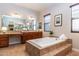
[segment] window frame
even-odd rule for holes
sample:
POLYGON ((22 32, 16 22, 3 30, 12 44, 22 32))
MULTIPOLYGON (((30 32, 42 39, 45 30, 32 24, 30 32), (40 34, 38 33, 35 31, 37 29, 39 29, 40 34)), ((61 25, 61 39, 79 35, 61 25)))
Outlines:
POLYGON ((76 20, 74 19, 72 19, 72 7, 79 5, 79 3, 75 3, 77 4, 74 4, 70 6, 71 10, 71 33, 79 33, 79 31, 73 31, 72 26, 72 24, 73 20, 76 20))
MULTIPOLYGON (((51 30, 46 30, 45 28, 45 24, 50 24, 50 22, 46 23, 45 22, 45 17, 49 15, 50 15, 50 19, 51 18, 51 14, 49 13, 45 15, 44 16, 44 32, 50 32, 52 30, 50 29, 51 30)), ((51 19, 50 20, 51 22, 51 19)))

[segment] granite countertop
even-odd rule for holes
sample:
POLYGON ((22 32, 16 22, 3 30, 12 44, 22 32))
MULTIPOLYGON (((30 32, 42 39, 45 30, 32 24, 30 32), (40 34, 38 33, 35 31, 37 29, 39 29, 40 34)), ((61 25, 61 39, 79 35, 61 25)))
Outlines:
POLYGON ((25 32, 40 32, 38 31, 8 31, 6 32, 0 32, 0 35, 5 35, 3 34, 7 35, 11 35, 22 34, 25 32))
POLYGON ((22 34, 22 32, 16 31, 8 31, 6 32, 0 32, 0 35, 7 34, 22 34))

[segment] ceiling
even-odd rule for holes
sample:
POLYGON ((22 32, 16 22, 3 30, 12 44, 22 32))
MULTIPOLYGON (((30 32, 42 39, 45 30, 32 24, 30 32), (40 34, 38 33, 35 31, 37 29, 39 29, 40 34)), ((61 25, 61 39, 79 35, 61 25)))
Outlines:
POLYGON ((17 3, 16 5, 27 8, 31 9, 35 11, 39 11, 39 12, 44 10, 51 6, 57 5, 54 3, 17 3))

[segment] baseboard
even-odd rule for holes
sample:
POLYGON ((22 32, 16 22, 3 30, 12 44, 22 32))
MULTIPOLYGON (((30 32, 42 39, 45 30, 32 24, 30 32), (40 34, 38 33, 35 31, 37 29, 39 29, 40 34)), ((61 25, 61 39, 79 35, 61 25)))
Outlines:
POLYGON ((73 48, 72 49, 72 50, 77 51, 79 52, 79 49, 73 48))

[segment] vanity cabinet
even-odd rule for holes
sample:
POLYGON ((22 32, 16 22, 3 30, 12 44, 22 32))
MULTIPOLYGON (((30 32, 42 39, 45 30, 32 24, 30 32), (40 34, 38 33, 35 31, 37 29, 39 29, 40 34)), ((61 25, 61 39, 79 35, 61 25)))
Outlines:
POLYGON ((28 40, 39 38, 42 38, 42 32, 6 32, 8 33, 3 34, 5 33, 1 34, 0 35, 0 47, 5 47, 9 46, 10 40, 9 36, 10 37, 13 36, 17 36, 20 40, 21 38, 21 43, 24 43, 28 40))
POLYGON ((42 38, 42 32, 24 32, 22 36, 22 43, 24 43, 28 40, 39 38, 42 38))
POLYGON ((0 35, 0 47, 7 47, 9 44, 9 40, 7 35, 0 35))

